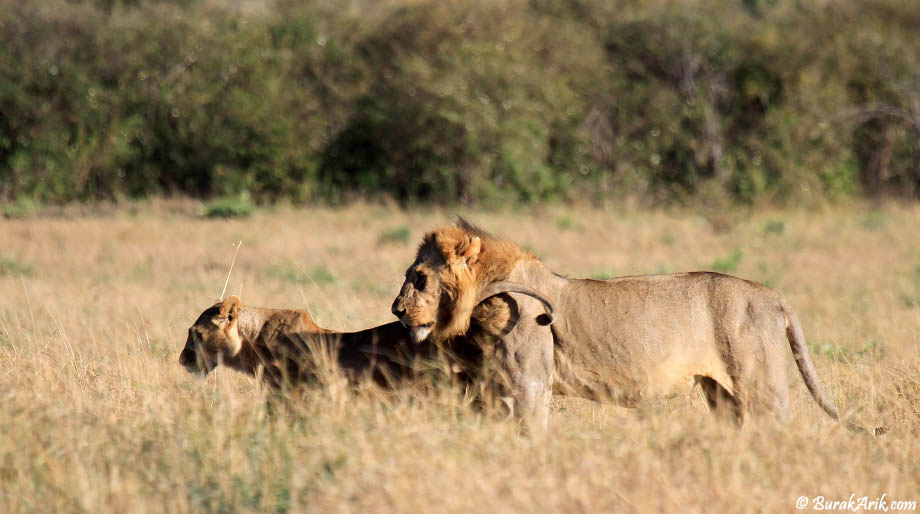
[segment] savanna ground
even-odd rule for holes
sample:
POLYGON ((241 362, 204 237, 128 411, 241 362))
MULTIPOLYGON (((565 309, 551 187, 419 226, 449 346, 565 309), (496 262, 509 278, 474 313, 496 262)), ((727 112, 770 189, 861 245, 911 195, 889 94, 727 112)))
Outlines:
POLYGON ((791 422, 763 419, 739 429, 713 421, 698 390, 633 411, 557 397, 546 437, 522 437, 514 424, 480 414, 449 389, 388 395, 317 386, 283 408, 267 408, 265 393, 253 379, 224 369, 203 380, 187 374, 176 362, 190 323, 220 295, 236 241, 243 240, 227 290, 258 306, 309 308, 321 326, 352 330, 390 321, 389 306, 424 231, 452 220, 453 211, 401 210, 366 204, 342 209, 278 209, 235 220, 199 219, 194 202, 154 202, 113 209, 63 209, 0 224, 0 512, 655 512, 789 512, 800 496, 848 499, 851 495, 920 501, 920 207, 889 206, 877 211, 861 203, 809 211, 781 210, 704 216, 692 211, 654 212, 548 208, 470 215, 475 222, 532 250, 561 274, 598 277, 712 268, 766 283, 786 293, 802 320, 823 385, 840 410, 858 423, 889 426, 891 432, 877 439, 851 434, 827 418, 809 397, 789 357, 788 372, 794 384, 791 422))

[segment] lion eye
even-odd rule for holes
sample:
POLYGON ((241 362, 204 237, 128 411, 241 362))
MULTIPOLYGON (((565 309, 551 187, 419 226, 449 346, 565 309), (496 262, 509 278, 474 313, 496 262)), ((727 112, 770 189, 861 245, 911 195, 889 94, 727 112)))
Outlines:
POLYGON ((427 278, 425 274, 421 273, 417 273, 414 280, 413 284, 416 290, 424 290, 427 282, 427 278))

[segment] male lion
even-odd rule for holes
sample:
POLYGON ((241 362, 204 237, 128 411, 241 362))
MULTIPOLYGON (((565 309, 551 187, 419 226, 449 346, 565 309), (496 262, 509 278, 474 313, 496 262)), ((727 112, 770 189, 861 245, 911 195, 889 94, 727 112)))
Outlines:
POLYGON ((460 219, 457 225, 427 233, 391 309, 417 341, 430 337, 438 342, 461 336, 483 319, 496 317, 487 304, 476 307, 478 295, 496 281, 516 283, 542 292, 556 310, 552 326, 541 326, 532 316, 540 309, 536 302, 513 294, 522 312, 517 325, 498 340, 518 417, 545 428, 552 391, 634 407, 645 398, 665 397, 684 392, 699 383, 712 411, 727 413, 741 425, 748 413, 770 409, 784 418, 788 415, 789 385, 785 372, 787 339, 804 382, 814 399, 832 418, 839 420, 838 411, 822 391, 798 319, 783 296, 764 285, 717 273, 700 272, 618 278, 610 280, 569 279, 551 272, 540 260, 510 242, 499 240, 460 219))
MULTIPOLYGON (((296 310, 269 309, 244 306, 238 297, 233 296, 204 310, 189 330, 187 340, 179 358, 179 363, 189 371, 207 374, 221 364, 251 375, 260 375, 272 387, 279 388, 285 384, 294 385, 315 378, 320 366, 335 365, 353 382, 366 375, 384 386, 415 376, 418 360, 432 361, 446 358, 448 366, 456 371, 460 380, 470 382, 481 362, 478 345, 465 344, 466 338, 457 338, 459 353, 452 351, 452 345, 416 344, 402 323, 395 322, 356 332, 335 332, 317 326, 307 312, 296 310)), ((512 289, 533 295, 537 294, 522 287, 507 287, 497 284, 484 293, 480 301, 493 304, 491 297, 512 289)), ((486 332, 477 335, 485 338, 486 332)))

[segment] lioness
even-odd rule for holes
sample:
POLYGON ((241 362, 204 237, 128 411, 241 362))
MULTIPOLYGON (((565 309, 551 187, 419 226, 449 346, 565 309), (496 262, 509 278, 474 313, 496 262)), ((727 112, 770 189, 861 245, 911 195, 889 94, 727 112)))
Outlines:
POLYGON ((320 364, 316 359, 335 354, 340 367, 354 378, 357 373, 370 372, 377 374, 389 372, 398 378, 408 371, 408 364, 419 350, 406 344, 409 340, 407 331, 395 322, 355 333, 338 334, 317 326, 307 312, 287 309, 268 309, 244 306, 238 297, 233 296, 204 310, 188 331, 188 337, 178 360, 188 371, 207 374, 221 364, 249 375, 260 375, 271 387, 278 388, 285 384, 296 384, 312 377, 320 364), (382 367, 377 365, 378 356, 384 356, 382 367))
POLYGON ((771 409, 783 417, 788 416, 789 386, 785 372, 787 340, 802 378, 818 405, 833 418, 839 420, 839 413, 822 391, 798 319, 783 295, 761 284, 713 272, 626 277, 609 280, 571 279, 555 274, 534 256, 510 242, 499 240, 461 219, 456 225, 427 233, 391 309, 418 342, 428 336, 440 342, 463 334, 482 317, 496 316, 474 302, 480 292, 496 281, 517 283, 541 292, 555 308, 555 320, 551 326, 539 326, 531 315, 540 307, 530 299, 517 297, 523 313, 515 327, 500 339, 517 415, 541 428, 546 426, 552 391, 633 406, 650 397, 665 397, 690 390, 699 383, 712 410, 727 413, 740 424, 750 412, 771 409))
MULTIPOLYGON (((352 381, 368 375, 383 386, 414 376, 418 360, 449 359, 448 367, 456 370, 460 379, 467 382, 476 374, 472 369, 482 365, 478 345, 467 343, 466 339, 459 339, 458 352, 454 352, 451 345, 417 344, 402 324, 395 322, 356 332, 335 332, 317 326, 306 311, 269 309, 244 306, 238 297, 233 296, 204 310, 188 331, 188 337, 178 360, 188 371, 207 374, 221 364, 251 375, 261 375, 268 384, 275 388, 312 379, 321 365, 335 364, 352 381), (335 357, 335 362, 322 363, 317 360, 335 357)), ((525 288, 497 284, 485 292, 479 300, 485 304, 496 303, 490 298, 511 289, 533 295, 537 294, 525 288)), ((502 325, 517 322, 506 317, 493 323, 502 325)))

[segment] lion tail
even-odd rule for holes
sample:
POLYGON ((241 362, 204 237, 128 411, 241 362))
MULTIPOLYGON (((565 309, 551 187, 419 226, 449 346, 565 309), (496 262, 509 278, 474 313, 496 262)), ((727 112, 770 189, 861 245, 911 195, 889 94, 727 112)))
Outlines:
MULTIPOLYGON (((807 388, 820 407, 831 417, 835 420, 840 421, 851 431, 863 433, 866 429, 849 422, 841 421, 838 410, 825 394, 819 382, 817 373, 811 359, 800 322, 788 303, 783 298, 780 304, 787 321, 786 334, 797 366, 807 388)), ((871 431, 876 436, 884 433, 888 430, 882 426, 871 431)))
POLYGON ((836 420, 840 419, 838 410, 826 396, 819 382, 818 377, 810 356, 801 325, 796 315, 787 302, 783 301, 781 306, 787 321, 786 334, 797 366, 808 390, 819 405, 829 416, 836 420))

